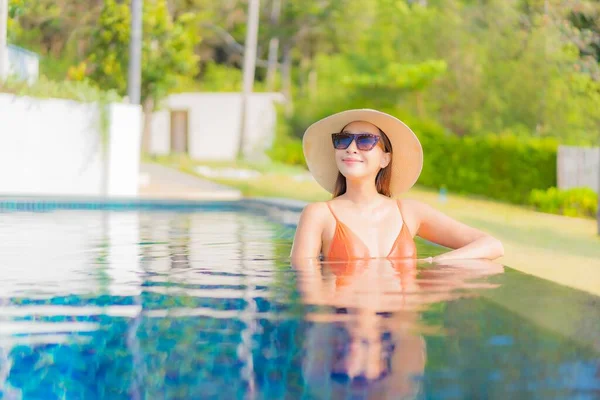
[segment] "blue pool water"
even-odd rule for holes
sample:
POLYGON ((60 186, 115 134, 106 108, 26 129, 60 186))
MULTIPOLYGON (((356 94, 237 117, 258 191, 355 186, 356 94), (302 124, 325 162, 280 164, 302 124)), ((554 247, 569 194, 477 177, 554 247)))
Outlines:
MULTIPOLYGON (((363 264, 324 264, 316 269, 291 268, 288 260, 294 229, 285 213, 249 207, 243 203, 212 204, 193 208, 131 208, 62 210, 51 208, 19 209, 9 206, 0 211, 0 399, 300 399, 361 398, 411 399, 599 399, 600 391, 600 300, 596 297, 543 281, 491 262, 477 261, 436 266, 379 260, 363 264)), ((421 257, 441 250, 418 241, 421 257)))

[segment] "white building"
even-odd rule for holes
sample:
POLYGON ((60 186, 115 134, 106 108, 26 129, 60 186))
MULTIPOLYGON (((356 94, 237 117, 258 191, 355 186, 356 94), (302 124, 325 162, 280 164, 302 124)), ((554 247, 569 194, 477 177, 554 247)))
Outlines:
POLYGON ((26 81, 30 84, 36 82, 39 76, 39 55, 35 53, 13 45, 7 45, 8 67, 8 76, 12 76, 22 80, 26 81))
MULTIPOLYGON (((149 150, 151 154, 187 153, 192 158, 200 160, 230 160, 236 158, 240 133, 241 109, 242 93, 197 93, 171 94, 164 102, 163 109, 153 113, 149 150)), ((258 158, 264 156, 264 151, 270 147, 274 138, 276 123, 276 104, 284 101, 283 95, 276 93, 254 93, 249 96, 246 118, 246 140, 244 148, 245 157, 258 158)))

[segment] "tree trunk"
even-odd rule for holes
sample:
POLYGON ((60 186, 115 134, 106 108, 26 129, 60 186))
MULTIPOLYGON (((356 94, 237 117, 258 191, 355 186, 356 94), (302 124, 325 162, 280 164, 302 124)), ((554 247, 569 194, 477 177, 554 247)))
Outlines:
POLYGON ((149 154, 151 150, 151 132, 152 116, 154 105, 154 101, 152 97, 148 97, 143 103, 143 126, 141 142, 141 148, 142 154, 149 154))
POLYGON ((283 52, 282 75, 282 92, 286 99, 286 114, 290 115, 293 109, 292 101, 291 94, 292 96, 291 89, 292 84, 291 79, 291 45, 285 45, 283 52))
POLYGON ((266 89, 270 92, 274 90, 276 73, 277 71, 278 55, 279 39, 275 37, 270 39, 269 46, 268 63, 267 67, 266 80, 266 89))

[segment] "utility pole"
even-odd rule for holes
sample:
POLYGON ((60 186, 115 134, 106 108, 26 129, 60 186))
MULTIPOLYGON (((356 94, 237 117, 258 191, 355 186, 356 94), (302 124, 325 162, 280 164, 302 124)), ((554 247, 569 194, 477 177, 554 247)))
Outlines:
POLYGON ((9 68, 8 63, 7 40, 8 7, 8 0, 0 0, 0 82, 3 82, 7 77, 9 68))
POLYGON ((252 92, 255 74, 257 38, 259 19, 259 0, 248 0, 247 29, 244 50, 243 81, 243 89, 241 99, 241 104, 239 141, 237 158, 241 160, 244 156, 244 149, 246 133, 246 117, 249 97, 252 92))
POLYGON ((141 60, 142 38, 142 10, 143 0, 131 0, 131 30, 129 48, 128 84, 128 92, 129 102, 132 104, 140 104, 141 90, 141 60))

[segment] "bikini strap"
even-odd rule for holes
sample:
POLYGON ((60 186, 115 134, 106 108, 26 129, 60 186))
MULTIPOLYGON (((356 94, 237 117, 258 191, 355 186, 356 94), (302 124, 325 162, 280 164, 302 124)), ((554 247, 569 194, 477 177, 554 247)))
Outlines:
POLYGON ((396 199, 396 202, 401 216, 403 221, 404 221, 403 213, 402 212, 401 203, 400 199, 396 199))
POLYGON ((338 222, 338 218, 337 217, 333 211, 330 205, 330 202, 328 201, 324 203, 328 204, 327 205, 331 213, 336 221, 337 222, 338 222))
POLYGON ((406 229, 412 237, 412 233, 410 233, 410 229, 407 227, 405 218, 404 217, 402 211, 402 204, 399 198, 398 200, 397 198, 396 202, 398 206, 399 211, 402 219, 402 223, 403 225, 402 229, 406 229))

